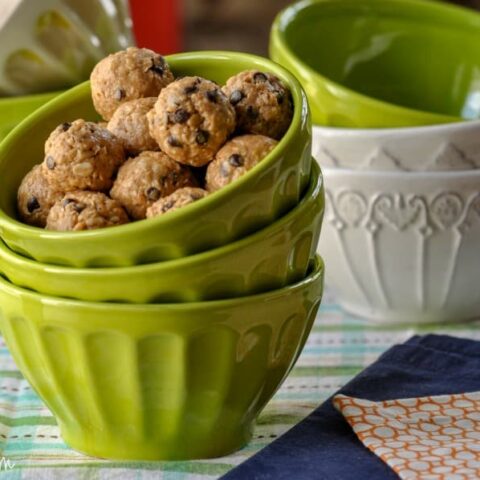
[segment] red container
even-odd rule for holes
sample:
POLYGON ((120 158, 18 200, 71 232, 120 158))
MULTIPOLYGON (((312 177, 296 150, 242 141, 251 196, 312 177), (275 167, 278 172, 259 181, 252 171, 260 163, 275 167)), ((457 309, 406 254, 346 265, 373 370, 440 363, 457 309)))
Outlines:
POLYGON ((182 0, 130 0, 131 15, 133 20, 135 37, 138 46, 152 49, 162 54, 169 54, 181 51, 182 47, 182 4, 182 0))

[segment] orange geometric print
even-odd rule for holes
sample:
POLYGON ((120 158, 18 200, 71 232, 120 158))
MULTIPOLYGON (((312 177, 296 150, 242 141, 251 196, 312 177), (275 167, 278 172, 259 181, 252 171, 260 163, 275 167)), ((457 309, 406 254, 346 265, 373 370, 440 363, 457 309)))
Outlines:
POLYGON ((346 419, 362 443, 391 467, 401 479, 410 480, 455 480, 480 479, 480 392, 466 394, 448 395, 374 402, 341 395, 335 396, 333 402, 335 407, 346 419))

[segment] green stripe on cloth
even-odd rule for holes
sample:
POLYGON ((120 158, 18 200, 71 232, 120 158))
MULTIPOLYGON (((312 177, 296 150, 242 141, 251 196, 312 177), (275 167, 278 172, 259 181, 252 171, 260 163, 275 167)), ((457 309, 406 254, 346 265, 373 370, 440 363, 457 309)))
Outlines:
POLYGON ((8 417, 4 415, 0 415, 0 425, 4 425, 10 427, 22 426, 31 425, 56 425, 56 419, 52 416, 30 416, 15 418, 8 417))
POLYGON ((21 373, 19 371, 15 370, 0 370, 0 379, 8 378, 23 379, 23 377, 21 373))
POLYGON ((239 452, 220 459, 186 462, 109 462, 84 456, 72 450, 63 443, 55 420, 19 372, 7 350, 4 341, 0 339, 0 458, 4 456, 16 465, 13 470, 0 471, 0 480, 101 480, 109 478, 120 478, 127 480, 203 480, 216 479, 273 441, 305 417, 325 399, 331 395, 393 344, 402 342, 417 332, 425 333, 431 330, 480 340, 480 322, 469 324, 413 327, 409 326, 392 326, 369 324, 342 311, 327 291, 324 302, 305 348, 295 367, 275 396, 267 406, 260 417, 251 443, 239 452))

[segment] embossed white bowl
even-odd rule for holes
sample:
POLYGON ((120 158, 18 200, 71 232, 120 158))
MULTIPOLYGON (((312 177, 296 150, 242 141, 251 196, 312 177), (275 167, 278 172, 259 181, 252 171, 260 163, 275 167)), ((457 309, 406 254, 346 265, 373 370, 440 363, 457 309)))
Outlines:
POLYGON ((336 167, 360 170, 395 171, 441 171, 480 169, 480 121, 471 121, 436 126, 383 129, 350 129, 313 126, 313 154, 322 167, 336 167))
POLYGON ((324 256, 327 272, 327 283, 336 291, 340 304, 348 311, 374 320, 388 322, 456 322, 480 317, 480 170, 461 172, 373 172, 331 168, 323 168, 326 191, 326 209, 319 251, 324 256))

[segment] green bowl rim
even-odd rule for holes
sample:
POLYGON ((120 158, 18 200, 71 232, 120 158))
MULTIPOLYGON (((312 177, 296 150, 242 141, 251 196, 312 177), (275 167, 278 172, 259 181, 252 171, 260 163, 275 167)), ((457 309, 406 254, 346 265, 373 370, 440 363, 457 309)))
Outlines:
MULTIPOLYGON (((298 81, 290 72, 280 65, 266 58, 246 53, 223 51, 195 51, 166 56, 167 62, 175 61, 184 62, 206 58, 210 60, 246 61, 252 64, 250 69, 263 68, 279 75, 290 89, 293 98, 294 110, 292 120, 288 130, 272 151, 258 164, 240 178, 206 197, 181 209, 171 212, 166 216, 159 216, 149 219, 132 222, 128 224, 93 230, 74 232, 67 232, 53 231, 27 225, 8 215, 0 207, 0 229, 2 220, 14 227, 17 234, 32 236, 40 236, 45 239, 61 238, 67 240, 71 238, 101 238, 120 235, 131 230, 137 230, 139 235, 144 228, 149 229, 155 225, 167 224, 171 221, 197 209, 206 208, 210 205, 214 208, 216 203, 221 203, 223 198, 231 192, 239 189, 251 179, 270 167, 273 159, 286 149, 296 134, 301 128, 302 123, 309 110, 307 99, 302 87, 298 81)), ((0 150, 8 149, 25 128, 36 122, 38 116, 62 103, 65 97, 78 96, 83 96, 90 83, 86 81, 68 90, 50 101, 30 115, 10 132, 0 145, 0 150)))
POLYGON ((22 255, 12 250, 0 239, 0 250, 5 254, 0 254, 0 258, 4 255, 10 257, 15 264, 21 263, 28 267, 38 271, 40 270, 49 274, 62 274, 75 272, 75 275, 89 277, 97 272, 110 276, 116 274, 125 275, 129 273, 140 274, 161 268, 170 269, 187 265, 193 260, 207 262, 211 257, 228 254, 247 245, 257 242, 259 238, 270 234, 272 230, 277 230, 300 215, 312 204, 318 202, 321 193, 324 189, 323 178, 320 168, 317 163, 313 161, 312 168, 312 173, 309 185, 300 202, 283 216, 266 227, 238 240, 216 248, 181 258, 145 264, 119 267, 109 267, 79 268, 68 266, 47 264, 36 261, 22 255))
POLYGON ((273 290, 254 295, 216 300, 193 302, 189 303, 141 304, 106 302, 91 302, 64 298, 41 294, 18 286, 10 282, 0 274, 0 290, 5 290, 10 295, 23 298, 27 298, 39 301, 44 304, 48 303, 58 308, 64 307, 85 309, 89 310, 93 309, 103 311, 113 310, 132 311, 150 311, 166 310, 179 311, 206 310, 224 308, 231 308, 243 304, 274 301, 275 299, 292 294, 307 287, 316 282, 319 278, 323 278, 325 268, 323 260, 317 253, 310 263, 311 267, 305 278, 294 284, 285 286, 280 289, 273 290))
POLYGON ((52 99, 68 91, 68 89, 59 90, 23 95, 3 97, 0 97, 0 109, 6 106, 13 106, 19 103, 27 103, 33 101, 40 101, 52 98, 52 99))
MULTIPOLYGON (((334 81, 313 69, 291 50, 284 35, 284 30, 280 27, 292 22, 291 19, 293 13, 310 8, 317 4, 326 3, 338 3, 352 0, 301 0, 289 5, 279 12, 274 20, 271 30, 271 36, 284 50, 284 52, 292 65, 297 64, 315 78, 318 78, 321 83, 327 86, 327 89, 336 89, 344 92, 355 99, 363 103, 368 103, 376 107, 381 107, 387 109, 394 114, 408 115, 417 119, 425 118, 427 116, 438 119, 438 123, 454 123, 469 120, 460 117, 431 112, 427 110, 414 109, 385 101, 363 94, 334 81)), ((458 5, 446 4, 442 3, 437 0, 380 0, 383 2, 387 2, 398 4, 403 6, 410 4, 416 7, 427 8, 449 11, 455 14, 463 14, 472 17, 480 14, 480 13, 458 5)), ((360 3, 362 0, 355 0, 360 3)), ((374 0, 365 0, 369 2, 374 0)))

